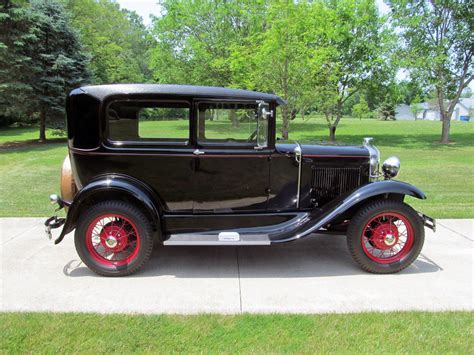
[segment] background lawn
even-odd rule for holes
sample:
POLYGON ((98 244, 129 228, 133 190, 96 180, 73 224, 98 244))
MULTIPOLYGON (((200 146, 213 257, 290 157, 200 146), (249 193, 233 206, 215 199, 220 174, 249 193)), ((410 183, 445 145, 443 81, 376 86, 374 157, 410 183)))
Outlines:
POLYGON ((444 312, 438 313, 416 312, 398 312, 394 313, 376 313, 312 315, 245 315, 229 316, 219 315, 173 316, 22 313, 0 313, 0 353, 27 353, 31 352, 48 353, 108 353, 167 352, 186 353, 190 352, 223 353, 291 353, 297 352, 312 353, 465 353, 473 353, 473 312, 444 312))
MULTIPOLYGON (((0 129, 0 144, 10 142, 23 142, 27 140, 35 140, 39 139, 39 128, 35 126, 28 126, 26 127, 14 128, 0 129)), ((64 132, 61 135, 59 131, 47 129, 46 134, 47 139, 57 139, 63 137, 65 137, 64 132)))
MULTIPOLYGON (((338 143, 361 144, 363 137, 372 136, 382 155, 382 160, 391 155, 400 156, 402 167, 398 179, 414 184, 423 190, 428 196, 428 200, 422 201, 410 198, 410 202, 414 207, 427 214, 439 218, 474 218, 474 123, 452 122, 451 135, 452 144, 446 146, 438 144, 441 130, 441 122, 419 121, 392 121, 360 120, 344 118, 337 131, 338 143)), ((42 144, 10 144, 6 142, 36 139, 37 133, 34 127, 0 130, 0 216, 47 216, 54 211, 48 201, 48 195, 59 191, 59 182, 60 166, 67 152, 66 142, 42 144)), ((314 117, 304 122, 299 118, 291 122, 289 139, 315 143, 327 140, 327 128, 322 118, 314 117)), ((185 122, 166 122, 166 135, 187 130, 185 122)), ((243 136, 248 137, 248 128, 244 124, 241 128, 243 136)), ((152 122, 147 122, 149 131, 155 129, 152 122)), ((218 122, 215 129, 219 131, 218 122)))

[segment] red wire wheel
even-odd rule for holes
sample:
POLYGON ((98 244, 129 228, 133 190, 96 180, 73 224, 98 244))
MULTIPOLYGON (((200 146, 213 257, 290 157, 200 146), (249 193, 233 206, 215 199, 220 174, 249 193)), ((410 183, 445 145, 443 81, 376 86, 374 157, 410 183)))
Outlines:
POLYGON ((127 265, 135 259, 138 254, 140 247, 141 239, 136 226, 131 220, 120 214, 107 214, 96 217, 89 225, 86 234, 86 247, 91 256, 96 262, 109 267, 127 265))
POLYGON ((413 246, 414 242, 414 228, 406 217, 401 214, 394 212, 385 212, 376 215, 370 219, 363 229, 361 241, 363 251, 369 259, 381 264, 389 264, 400 261, 409 253, 413 246))

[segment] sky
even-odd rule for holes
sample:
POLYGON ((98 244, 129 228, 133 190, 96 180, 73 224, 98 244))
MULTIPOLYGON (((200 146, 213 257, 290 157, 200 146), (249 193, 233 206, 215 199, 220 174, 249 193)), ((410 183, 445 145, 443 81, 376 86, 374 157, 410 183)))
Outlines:
POLYGON ((157 3, 157 0, 117 0, 121 7, 126 9, 135 11, 139 15, 143 18, 145 25, 150 25, 151 21, 149 15, 152 14, 156 16, 160 14, 160 7, 157 3))

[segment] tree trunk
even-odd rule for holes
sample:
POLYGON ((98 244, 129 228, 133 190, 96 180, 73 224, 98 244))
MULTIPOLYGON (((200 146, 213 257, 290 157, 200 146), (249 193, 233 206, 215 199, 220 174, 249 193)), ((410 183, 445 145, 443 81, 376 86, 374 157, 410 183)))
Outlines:
POLYGON ((333 123, 329 125, 329 138, 330 142, 334 143, 335 141, 335 136, 337 127, 342 117, 342 108, 343 102, 340 100, 339 100, 336 107, 336 119, 333 123))
POLYGON ((451 117, 447 111, 445 109, 444 94, 443 87, 437 87, 438 104, 442 122, 442 126, 441 143, 444 144, 448 144, 449 142, 450 119, 451 117))
POLYGON ((335 137, 337 126, 333 125, 332 124, 329 128, 329 141, 332 143, 336 142, 335 141, 335 137))
POLYGON ((230 119, 232 123, 232 127, 236 128, 239 127, 239 123, 235 110, 233 110, 233 109, 229 111, 229 119, 230 119))
POLYGON ((289 136, 288 131, 289 133, 289 113, 287 105, 285 105, 284 107, 283 105, 282 112, 283 124, 281 132, 282 132, 282 139, 284 140, 288 140, 289 136))
POLYGON ((40 114, 40 127, 39 138, 39 142, 44 142, 46 141, 46 137, 45 133, 46 129, 46 114, 44 109, 41 109, 40 114))
POLYGON ((450 124, 451 120, 450 119, 450 115, 445 112, 441 112, 442 122, 442 128, 441 143, 444 144, 448 144, 449 142, 449 138, 450 124))

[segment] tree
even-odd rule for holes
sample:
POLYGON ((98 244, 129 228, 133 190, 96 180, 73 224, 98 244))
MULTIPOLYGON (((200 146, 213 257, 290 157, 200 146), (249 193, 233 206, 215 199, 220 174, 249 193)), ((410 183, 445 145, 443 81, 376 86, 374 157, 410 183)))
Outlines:
POLYGON ((307 44, 310 40, 308 35, 310 30, 315 34, 317 25, 321 15, 311 16, 306 15, 311 5, 304 3, 296 3, 292 1, 275 1, 269 2, 265 17, 265 21, 262 30, 248 37, 244 46, 234 46, 232 56, 232 67, 234 74, 234 82, 241 84, 237 86, 263 91, 273 92, 281 96, 288 103, 282 107, 282 136, 285 140, 289 138, 290 121, 295 117, 297 112, 305 110, 314 100, 315 90, 309 86, 312 79, 309 48, 307 44))
POLYGON ((253 33, 261 30, 261 23, 265 17, 264 12, 263 1, 250 1, 228 2, 206 1, 165 0, 161 2, 162 10, 161 16, 154 19, 152 32, 157 41, 156 47, 151 51, 151 66, 154 79, 162 83, 171 83, 242 87, 243 82, 233 79, 233 71, 231 67, 231 58, 232 48, 239 46, 253 33), (262 16, 255 16, 258 12, 262 16))
POLYGON ((29 84, 30 72, 28 69, 30 66, 30 58, 19 51, 25 47, 31 35, 29 28, 33 21, 32 14, 27 7, 21 6, 16 2, 8 1, 4 0, 0 6, 0 126, 8 125, 15 121, 27 120, 28 106, 28 95, 32 89, 29 84))
POLYGON ((410 109, 413 114, 415 118, 415 120, 417 120, 420 113, 423 109, 421 105, 421 99, 419 95, 416 95, 413 99, 410 106, 410 109))
POLYGON ((378 109, 380 115, 383 120, 395 120, 395 105, 391 102, 387 100, 387 101, 382 102, 379 108, 378 109))
POLYGON ((361 97, 358 103, 353 106, 352 111, 353 116, 359 118, 359 119, 366 118, 370 112, 367 102, 364 97, 361 97))
POLYGON ((68 16, 61 4, 54 1, 37 0, 31 2, 31 6, 24 7, 20 10, 16 9, 9 12, 14 15, 8 17, 10 22, 8 28, 12 30, 5 36, 12 38, 5 46, 13 56, 20 58, 10 70, 4 70, 5 75, 2 80, 10 93, 20 86, 27 98, 23 97, 23 102, 16 101, 16 106, 22 106, 30 114, 38 114, 40 126, 39 138, 41 142, 46 140, 46 124, 52 124, 58 127, 64 126, 64 114, 65 98, 68 92, 73 88, 88 80, 89 74, 87 70, 88 57, 83 51, 77 34, 70 26, 68 16), (21 75, 16 76, 19 71, 21 75))
POLYGON ((367 87, 370 83, 375 81, 381 83, 390 79, 393 74, 393 68, 389 56, 392 37, 391 32, 385 25, 385 19, 380 17, 374 1, 368 0, 355 2, 347 0, 340 1, 326 1, 325 26, 326 30, 324 36, 314 39, 315 57, 319 62, 319 69, 317 73, 317 89, 319 94, 317 102, 318 110, 325 115, 329 131, 329 140, 334 142, 337 127, 342 117, 345 104, 354 94, 367 87))
POLYGON ((448 144, 451 117, 455 107, 463 91, 473 79, 473 66, 472 61, 474 44, 473 29, 473 16, 474 2, 470 0, 414 1, 396 0, 390 2, 393 21, 400 30, 404 43, 400 50, 405 60, 405 64, 413 73, 412 77, 422 81, 435 89, 441 116, 442 126, 441 143, 448 144))
POLYGON ((111 0, 65 0, 66 6, 70 12, 73 27, 78 29, 82 43, 91 56, 90 68, 92 73, 92 82, 96 84, 113 83, 142 82, 151 81, 151 73, 149 67, 149 61, 150 49, 155 45, 155 41, 144 25, 141 17, 134 12, 126 10, 121 10, 119 4, 111 0))

